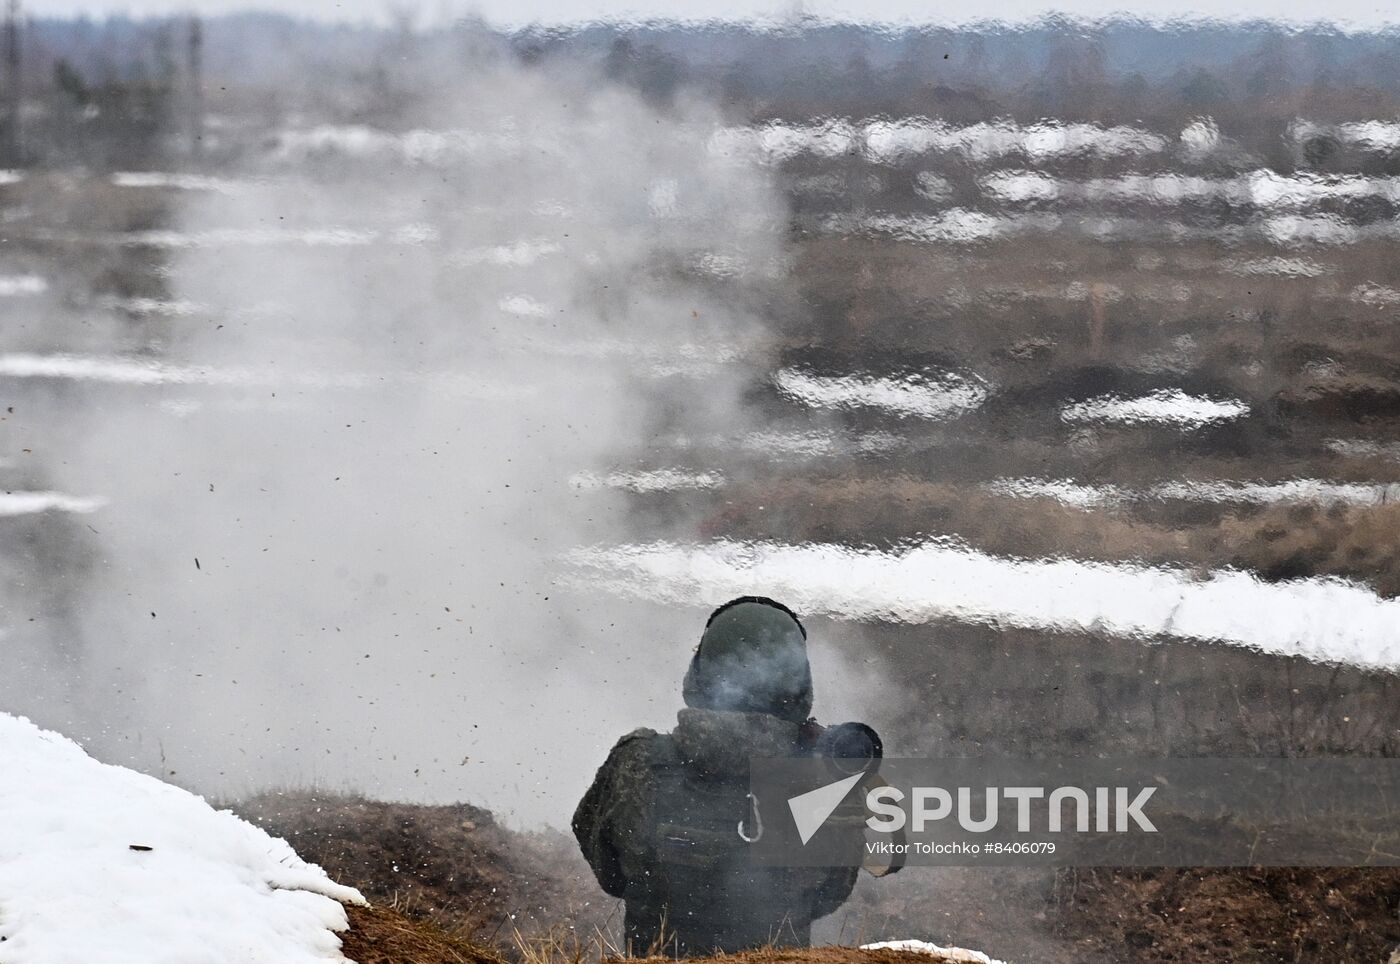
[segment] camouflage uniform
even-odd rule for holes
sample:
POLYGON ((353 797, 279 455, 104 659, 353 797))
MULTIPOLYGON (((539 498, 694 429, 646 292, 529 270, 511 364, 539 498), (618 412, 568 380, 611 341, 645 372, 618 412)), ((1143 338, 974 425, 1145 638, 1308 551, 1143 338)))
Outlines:
POLYGON ((675 730, 664 735, 644 728, 627 735, 614 747, 574 814, 573 830, 603 890, 626 901, 626 936, 632 953, 700 954, 718 950, 730 952, 763 945, 806 946, 813 920, 837 910, 853 888, 858 868, 774 868, 750 866, 738 824, 748 816, 748 758, 789 756, 796 752, 813 697, 803 629, 789 611, 768 600, 745 598, 720 608, 711 618, 686 678, 684 694, 688 708, 680 711, 675 730))

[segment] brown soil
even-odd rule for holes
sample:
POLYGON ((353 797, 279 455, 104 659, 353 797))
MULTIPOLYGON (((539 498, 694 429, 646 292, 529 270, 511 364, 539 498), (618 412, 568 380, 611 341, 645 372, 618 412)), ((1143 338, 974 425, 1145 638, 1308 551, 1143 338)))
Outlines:
POLYGON ((563 921, 586 936, 607 927, 617 904, 597 887, 573 840, 558 833, 522 833, 500 826, 490 811, 467 804, 428 806, 389 803, 342 795, 299 792, 263 794, 233 807, 244 818, 289 841, 302 857, 323 867, 332 878, 358 888, 375 906, 391 906, 416 921, 431 921, 446 931, 507 952, 516 948, 516 932, 528 936, 554 930, 563 921))
POLYGON ((1393 535, 1400 527, 1400 505, 1316 507, 1310 505, 1251 507, 1148 506, 1149 519, 1132 510, 1080 509, 1045 498, 1009 498, 968 486, 895 477, 814 481, 790 480, 747 488, 735 486, 725 493, 725 503, 707 518, 700 529, 705 536, 743 534, 745 538, 832 541, 860 544, 922 536, 952 535, 983 551, 1026 557, 1069 557, 1090 560, 1215 568, 1229 566, 1252 570, 1267 580, 1332 575, 1367 582, 1383 595, 1400 595, 1400 547, 1393 535))

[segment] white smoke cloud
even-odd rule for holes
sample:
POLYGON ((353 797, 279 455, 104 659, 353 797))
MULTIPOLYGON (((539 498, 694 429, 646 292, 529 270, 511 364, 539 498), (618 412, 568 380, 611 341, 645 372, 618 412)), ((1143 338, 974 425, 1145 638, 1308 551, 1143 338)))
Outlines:
POLYGON ((202 792, 231 796, 264 786, 314 783, 415 800, 466 800, 561 825, 610 744, 640 723, 669 727, 703 612, 595 600, 554 583, 561 551, 631 536, 626 488, 572 486, 570 479, 640 471, 653 433, 745 433, 738 395, 753 373, 731 355, 694 369, 659 362, 692 357, 697 346, 762 340, 741 274, 721 280, 693 269, 715 251, 743 265, 778 265, 782 204, 765 171, 706 150, 719 119, 695 102, 660 111, 595 77, 556 74, 489 59, 464 75, 412 80, 436 95, 414 112, 453 134, 318 136, 314 152, 280 149, 217 182, 235 191, 144 175, 129 184, 171 188, 177 223, 109 243, 164 251, 173 303, 199 304, 201 315, 163 315, 170 337, 157 355, 10 352, 0 364, 27 384, 67 384, 50 399, 66 443, 49 485, 108 499, 90 529, 90 563, 64 631, 85 641, 60 674, 45 657, 63 646, 31 628, 29 673, 9 678, 4 705, 80 737, 102 758, 152 769, 202 792), (629 345, 629 351, 590 352, 595 344, 629 345))

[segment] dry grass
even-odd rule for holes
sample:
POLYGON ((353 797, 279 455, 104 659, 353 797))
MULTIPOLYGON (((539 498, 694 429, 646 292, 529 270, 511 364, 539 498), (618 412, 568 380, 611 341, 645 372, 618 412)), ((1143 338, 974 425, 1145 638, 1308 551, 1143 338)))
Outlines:
POLYGON ((1395 913, 1400 896, 1400 868, 1269 868, 1197 870, 1185 869, 1137 870, 1095 869, 1065 870, 1060 875, 1058 919, 1062 935, 1099 949, 1120 949, 1122 960, 1161 962, 1227 961, 1254 964, 1321 961, 1382 962, 1400 940, 1400 917, 1395 913))
MULTIPOLYGON (((562 924, 546 933, 528 936, 515 932, 513 953, 504 955, 487 946, 445 931, 432 922, 407 916, 392 908, 351 906, 346 908, 351 927, 341 935, 343 953, 358 964, 584 964, 624 960, 659 962, 677 960, 654 947, 643 954, 629 956, 599 931, 585 936, 562 924)), ((885 950, 867 951, 849 947, 828 947, 801 949, 769 947, 734 954, 687 958, 694 961, 725 962, 729 964, 909 964, 909 953, 885 950)), ((945 958, 920 954, 915 958, 924 964, 937 964, 945 958)))
MULTIPOLYGON (((516 953, 506 957, 485 946, 444 931, 431 922, 410 918, 389 907, 347 907, 351 927, 341 935, 343 954, 358 964, 512 964, 577 964, 623 960, 625 955, 599 933, 585 939, 565 926, 532 938, 516 934, 516 953)), ((804 949, 767 947, 741 953, 689 958, 685 960, 731 964, 908 964, 912 960, 927 964, 955 960, 940 956, 884 950, 869 951, 848 947, 827 947, 804 949)), ((659 962, 676 960, 653 950, 626 960, 659 962)))
POLYGON ((1269 580, 1328 575, 1364 581, 1386 596, 1400 595, 1400 505, 1338 506, 1285 505, 1233 507, 1148 504, 1141 510, 1080 509, 1048 498, 1011 498, 988 493, 977 486, 925 481, 901 476, 786 481, 726 490, 725 503, 706 520, 701 534, 866 544, 942 535, 954 536, 990 553, 1032 558, 1069 557, 1090 560, 1208 568, 1233 567, 1249 569, 1269 580))
POLYGON ((388 907, 378 906, 369 907, 347 906, 350 928, 341 934, 342 951, 347 958, 360 964, 506 964, 506 959, 487 947, 450 934, 428 920, 410 918, 388 907))

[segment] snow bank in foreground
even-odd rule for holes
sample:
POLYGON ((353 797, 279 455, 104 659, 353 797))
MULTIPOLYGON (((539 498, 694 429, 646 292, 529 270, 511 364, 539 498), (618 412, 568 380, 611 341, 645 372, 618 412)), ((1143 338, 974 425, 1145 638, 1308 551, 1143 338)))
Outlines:
POLYGON ((941 956, 944 961, 955 962, 966 962, 966 964, 1002 964, 982 952, 956 947, 943 947, 929 942, 918 940, 894 940, 861 945, 862 950, 892 950, 926 954, 933 956, 941 956))
POLYGON ((302 861, 289 845, 225 811, 215 811, 200 797, 133 771, 96 762, 72 741, 0 712, 0 758, 5 764, 0 786, 0 947, 4 964, 70 964, 82 961, 109 964, 226 964, 233 961, 284 964, 343 960, 335 933, 348 925, 341 901, 364 902, 358 891, 331 882, 320 868, 302 861))

